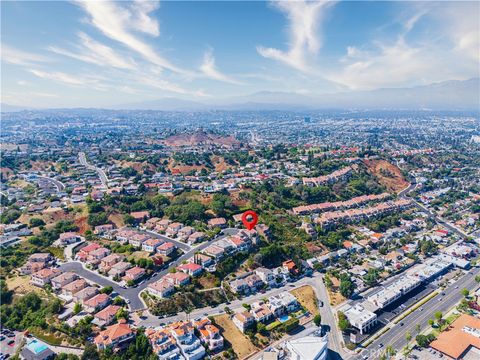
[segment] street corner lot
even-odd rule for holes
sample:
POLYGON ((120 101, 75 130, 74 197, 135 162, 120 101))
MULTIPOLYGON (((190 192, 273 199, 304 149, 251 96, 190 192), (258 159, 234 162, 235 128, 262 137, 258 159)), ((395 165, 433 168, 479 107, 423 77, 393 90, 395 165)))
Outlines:
POLYGON ((259 350, 256 346, 254 346, 251 342, 235 325, 228 315, 224 314, 215 317, 215 321, 218 326, 221 330, 224 337, 231 345, 234 351, 237 355, 239 359, 244 359, 253 353, 259 350))
POLYGON ((318 302, 313 288, 309 285, 305 285, 290 291, 291 294, 295 296, 301 305, 309 312, 314 315, 319 314, 318 307, 318 302))

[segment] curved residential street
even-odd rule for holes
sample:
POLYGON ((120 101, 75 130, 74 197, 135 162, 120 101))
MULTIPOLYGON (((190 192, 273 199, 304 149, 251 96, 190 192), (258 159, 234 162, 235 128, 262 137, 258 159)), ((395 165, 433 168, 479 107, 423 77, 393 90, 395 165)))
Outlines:
POLYGON ((151 283, 156 281, 160 278, 168 273, 170 269, 176 267, 199 251, 204 249, 214 242, 230 235, 236 234, 239 230, 232 228, 228 228, 224 230, 222 235, 211 240, 200 244, 197 246, 193 247, 168 265, 168 267, 156 273, 151 277, 135 288, 123 288, 117 283, 110 279, 101 275, 94 271, 84 268, 83 263, 76 261, 70 261, 61 265, 60 268, 64 271, 71 271, 88 280, 103 286, 110 286, 122 297, 129 300, 131 310, 134 311, 140 310, 146 308, 139 296, 140 292, 146 288, 151 283))

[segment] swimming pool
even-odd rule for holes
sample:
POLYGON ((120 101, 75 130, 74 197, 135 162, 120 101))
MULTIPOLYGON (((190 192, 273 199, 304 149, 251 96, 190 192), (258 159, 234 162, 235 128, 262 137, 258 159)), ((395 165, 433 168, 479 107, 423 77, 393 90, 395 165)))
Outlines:
POLYGON ((288 315, 284 315, 284 316, 279 317, 279 321, 282 323, 286 322, 290 317, 288 315))
POLYGON ((29 342, 27 346, 29 350, 31 350, 34 354, 38 354, 48 349, 48 346, 44 343, 36 339, 33 339, 33 340, 29 342))

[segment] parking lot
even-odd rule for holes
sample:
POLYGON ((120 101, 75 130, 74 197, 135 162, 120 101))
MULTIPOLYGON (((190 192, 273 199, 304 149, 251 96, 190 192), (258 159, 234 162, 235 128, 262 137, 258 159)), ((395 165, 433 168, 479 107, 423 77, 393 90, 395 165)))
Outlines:
POLYGON ((23 338, 22 332, 11 331, 6 329, 2 329, 0 337, 0 350, 3 357, 0 357, 0 359, 7 359, 15 353, 23 338))

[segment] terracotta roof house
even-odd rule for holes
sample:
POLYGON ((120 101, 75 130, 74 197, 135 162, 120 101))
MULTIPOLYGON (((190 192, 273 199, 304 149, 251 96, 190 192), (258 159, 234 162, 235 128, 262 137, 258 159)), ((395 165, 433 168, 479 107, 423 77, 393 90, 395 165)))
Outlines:
POLYGON ((88 284, 85 279, 79 279, 67 284, 62 287, 62 292, 63 294, 68 296, 72 296, 77 292, 88 286, 88 284))
POLYGON ((168 281, 174 285, 179 286, 187 285, 190 281, 190 276, 187 274, 181 272, 178 272, 174 273, 169 273, 162 278, 168 281))
POLYGON ((51 282, 52 288, 57 290, 62 288, 65 285, 78 279, 78 275, 76 273, 72 272, 65 272, 51 279, 51 282))
POLYGON ((193 263, 187 263, 185 264, 179 265, 177 268, 177 270, 181 271, 189 275, 194 277, 200 275, 203 271, 202 265, 201 267, 200 265, 193 263))
POLYGON ((167 256, 168 256, 172 253, 173 253, 176 248, 176 246, 171 242, 164 242, 164 243, 157 247, 157 252, 162 255, 167 256))
POLYGON ((176 290, 174 290, 174 286, 171 282, 162 279, 151 284, 147 287, 147 291, 155 296, 157 296, 161 298, 165 298, 169 296, 176 290))
POLYGON ((131 212, 130 214, 135 220, 135 222, 140 223, 146 221, 150 216, 149 212, 147 211, 139 211, 135 212, 131 212))
POLYGON ((96 295, 89 299, 83 301, 84 310, 90 313, 93 313, 104 308, 108 305, 110 301, 110 297, 106 294, 101 293, 96 295))
POLYGON ((51 280, 62 273, 62 271, 58 269, 54 268, 45 268, 34 273, 31 277, 30 283, 36 286, 43 287, 51 282, 51 280))
POLYGON ((98 290, 97 288, 92 286, 88 286, 80 290, 73 295, 73 301, 78 302, 83 302, 93 297, 97 294, 98 294, 98 290))
POLYGON ((125 275, 123 278, 124 281, 134 281, 134 282, 141 278, 145 275, 145 271, 143 268, 136 266, 134 267, 129 269, 125 271, 125 275))
POLYGON ((208 225, 210 228, 214 228, 217 227, 222 228, 226 227, 227 223, 226 219, 222 217, 218 217, 220 218, 215 218, 211 219, 208 221, 208 225))
POLYGON ((118 311, 121 307, 119 306, 114 305, 110 305, 98 312, 94 315, 94 320, 96 324, 100 326, 109 325, 115 318, 118 311))
POLYGON ((113 348, 118 347, 134 339, 135 335, 134 331, 130 327, 130 326, 123 321, 116 324, 108 326, 106 330, 102 331, 95 337, 94 341, 96 345, 99 350, 103 350, 107 348, 113 348))
POLYGON ((235 325, 239 328, 242 333, 252 325, 254 324, 255 320, 254 316, 245 310, 244 312, 240 312, 235 314, 233 318, 233 321, 235 325))

